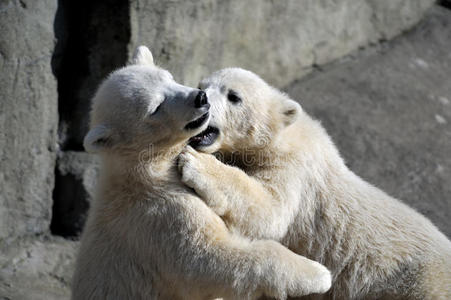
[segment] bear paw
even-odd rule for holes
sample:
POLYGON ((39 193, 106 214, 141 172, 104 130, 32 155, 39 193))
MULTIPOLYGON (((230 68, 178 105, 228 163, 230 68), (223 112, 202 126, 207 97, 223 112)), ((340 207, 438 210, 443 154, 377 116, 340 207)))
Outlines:
POLYGON ((215 183, 217 179, 214 172, 217 167, 217 162, 215 157, 209 154, 201 153, 198 152, 188 145, 187 148, 179 155, 178 162, 178 169, 181 176, 181 180, 184 184, 193 189, 212 210, 220 216, 225 214, 227 204, 221 192, 215 183))
POLYGON ((332 280, 330 271, 325 267, 319 263, 308 259, 304 257, 300 257, 300 261, 298 261, 296 265, 297 274, 295 284, 291 285, 287 293, 292 296, 301 296, 311 294, 321 294, 327 292, 331 288, 331 284, 332 280))
POLYGON ((264 245, 263 257, 272 257, 268 265, 269 269, 266 282, 269 282, 269 288, 264 291, 267 296, 284 299, 286 296, 295 297, 299 297, 311 294, 324 293, 330 289, 331 285, 331 273, 326 267, 319 263, 302 256, 296 254, 276 243, 272 241, 260 241, 254 243, 264 245))
POLYGON ((195 189, 196 191, 201 190, 206 185, 204 182, 206 177, 201 173, 205 169, 202 165, 202 163, 197 155, 196 151, 189 146, 179 155, 178 160, 178 170, 181 175, 181 181, 185 184, 191 188, 195 189))

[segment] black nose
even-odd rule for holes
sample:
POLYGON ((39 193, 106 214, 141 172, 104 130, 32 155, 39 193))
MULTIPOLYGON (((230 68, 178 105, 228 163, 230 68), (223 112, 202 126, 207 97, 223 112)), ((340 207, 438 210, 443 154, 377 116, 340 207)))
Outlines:
POLYGON ((200 90, 197 95, 195 99, 195 108, 199 108, 204 106, 208 104, 208 99, 206 93, 204 91, 200 90))

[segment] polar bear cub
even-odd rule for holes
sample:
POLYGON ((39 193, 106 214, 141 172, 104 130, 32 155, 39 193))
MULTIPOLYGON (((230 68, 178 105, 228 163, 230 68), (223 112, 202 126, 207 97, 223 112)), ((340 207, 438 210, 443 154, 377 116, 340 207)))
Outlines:
POLYGON ((209 105, 205 92, 176 83, 169 72, 154 65, 152 55, 146 47, 139 47, 134 59, 135 64, 116 71, 103 82, 94 98, 91 116, 91 128, 84 141, 85 148, 91 152, 98 153, 102 159, 100 181, 96 198, 90 210, 88 221, 83 234, 73 282, 73 299, 211 299, 221 297, 237 299, 255 298, 263 295, 283 299, 287 296, 296 296, 327 291, 330 286, 330 272, 320 264, 295 254, 277 242, 266 240, 249 240, 230 233, 223 222, 205 203, 180 181, 175 162, 190 137, 199 133, 206 128, 209 120, 209 105))
POLYGON ((216 156, 229 165, 223 164, 212 156, 189 149, 181 155, 179 168, 184 182, 195 190, 210 207, 221 216, 232 232, 238 232, 249 237, 274 239, 281 242, 297 253, 321 262, 330 269, 333 275, 333 285, 329 293, 317 298, 353 299, 451 299, 451 243, 430 221, 412 209, 364 181, 347 168, 330 138, 321 125, 306 114, 298 104, 282 93, 271 87, 255 74, 241 69, 233 68, 218 71, 200 82, 200 88, 206 91, 211 103, 211 120, 208 128, 199 135, 191 139, 191 145, 205 152, 216 152, 216 156))

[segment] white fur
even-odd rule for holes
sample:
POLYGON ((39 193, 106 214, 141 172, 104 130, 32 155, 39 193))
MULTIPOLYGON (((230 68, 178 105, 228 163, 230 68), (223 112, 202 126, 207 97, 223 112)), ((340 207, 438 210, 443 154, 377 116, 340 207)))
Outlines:
POLYGON ((329 293, 316 298, 350 299, 451 299, 451 243, 430 221, 412 209, 361 179, 347 168, 332 141, 321 125, 310 117, 298 107, 294 113, 284 114, 292 103, 287 96, 272 88, 253 73, 240 69, 224 69, 201 81, 200 85, 208 94, 212 107, 211 125, 219 128, 221 133, 216 143, 200 150, 207 152, 219 151, 215 155, 230 165, 223 164, 212 156, 189 149, 182 154, 181 179, 196 191, 208 205, 222 217, 232 232, 237 232, 253 238, 270 238, 281 242, 297 253, 318 261, 327 266, 333 273, 333 286, 329 293), (232 88, 242 99, 242 103, 234 104, 227 101, 227 93, 232 88))
POLYGON ((263 294, 281 299, 288 295, 299 296, 316 292, 325 292, 330 286, 330 272, 318 263, 295 254, 277 242, 266 240, 250 240, 230 233, 221 219, 197 196, 180 182, 176 167, 176 159, 190 137, 205 129, 208 122, 195 130, 186 130, 184 125, 198 118, 206 112, 206 108, 194 108, 194 99, 199 90, 176 84, 168 72, 155 66, 150 59, 148 50, 139 48, 135 61, 138 65, 129 66, 113 73, 100 87, 93 101, 91 116, 91 129, 85 140, 86 148, 99 154, 102 159, 101 175, 96 198, 90 210, 88 220, 83 234, 73 282, 73 299, 213 299, 219 297, 238 299, 255 298, 263 294))

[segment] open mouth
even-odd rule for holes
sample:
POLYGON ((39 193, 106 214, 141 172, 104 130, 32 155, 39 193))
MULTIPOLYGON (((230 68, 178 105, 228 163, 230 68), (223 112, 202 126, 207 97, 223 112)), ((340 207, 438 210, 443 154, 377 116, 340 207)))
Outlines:
POLYGON ((197 128, 201 126, 207 121, 209 116, 209 112, 207 112, 197 119, 187 124, 185 127, 186 130, 192 130, 197 128))
POLYGON ((189 145, 195 148, 209 146, 213 144, 219 135, 219 129, 215 127, 209 126, 208 126, 206 130, 205 130, 199 134, 189 139, 189 145))

